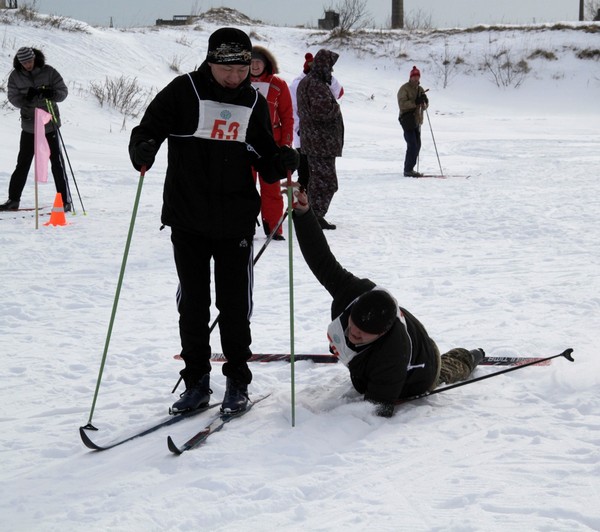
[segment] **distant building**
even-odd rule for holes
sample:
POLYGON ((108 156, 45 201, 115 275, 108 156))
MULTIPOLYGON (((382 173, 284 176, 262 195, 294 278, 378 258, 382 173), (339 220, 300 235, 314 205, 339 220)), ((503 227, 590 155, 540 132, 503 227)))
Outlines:
POLYGON ((156 19, 156 25, 163 25, 178 26, 191 24, 193 20, 193 17, 186 15, 174 15, 171 20, 165 19, 156 19))
POLYGON ((340 20, 340 14, 333 11, 325 11, 325 18, 318 20, 318 25, 319 29, 331 30, 339 26, 340 20))
POLYGON ((16 0, 0 0, 0 8, 13 9, 17 9, 18 7, 18 1, 16 0))

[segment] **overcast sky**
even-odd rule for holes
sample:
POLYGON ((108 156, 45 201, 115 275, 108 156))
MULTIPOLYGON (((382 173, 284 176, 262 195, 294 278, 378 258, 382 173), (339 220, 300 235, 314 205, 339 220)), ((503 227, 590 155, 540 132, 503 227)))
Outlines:
MULTIPOLYGON (((201 13, 212 7, 224 6, 234 8, 251 17, 270 23, 293 26, 303 24, 316 25, 325 8, 331 8, 343 4, 343 0, 247 0, 103 0, 37 0, 35 4, 39 12, 72 17, 96 25, 108 25, 112 16, 115 27, 124 27, 152 25, 157 18, 170 18, 174 15, 184 15, 201 13)), ((405 19, 430 19, 434 27, 471 26, 480 23, 518 23, 572 21, 578 19, 579 0, 404 0, 405 19)), ((391 0, 368 0, 367 9, 375 23, 375 27, 389 27, 391 15, 391 0)), ((20 4, 33 4, 33 0, 20 0, 20 4)))

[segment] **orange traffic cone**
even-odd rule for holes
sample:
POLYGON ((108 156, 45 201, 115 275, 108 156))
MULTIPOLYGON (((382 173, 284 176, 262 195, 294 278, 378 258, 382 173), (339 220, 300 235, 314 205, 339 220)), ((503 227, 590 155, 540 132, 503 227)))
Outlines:
POLYGON ((47 226, 49 225, 58 226, 65 226, 67 225, 61 193, 57 193, 55 199, 50 218, 48 222, 43 225, 47 226))

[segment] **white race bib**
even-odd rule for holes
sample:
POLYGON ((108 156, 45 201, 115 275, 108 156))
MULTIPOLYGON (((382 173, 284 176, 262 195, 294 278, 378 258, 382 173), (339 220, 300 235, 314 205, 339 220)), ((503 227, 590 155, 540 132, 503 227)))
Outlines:
POLYGON ((197 131, 192 135, 199 138, 215 140, 245 142, 248 126, 252 112, 252 108, 207 100, 199 100, 199 115, 197 131))
POLYGON ((340 316, 328 325, 327 334, 331 351, 344 365, 348 366, 350 362, 358 353, 349 347, 346 342, 345 332, 341 322, 340 316))

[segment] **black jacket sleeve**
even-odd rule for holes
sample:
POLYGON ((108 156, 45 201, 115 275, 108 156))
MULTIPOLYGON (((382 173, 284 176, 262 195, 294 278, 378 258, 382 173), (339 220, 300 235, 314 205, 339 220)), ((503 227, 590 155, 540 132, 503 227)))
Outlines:
POLYGON ((332 309, 332 318, 336 317, 358 296, 374 287, 375 283, 367 279, 360 279, 343 268, 332 253, 314 212, 310 209, 305 214, 294 213, 293 217, 296 234, 301 251, 307 264, 319 282, 330 294, 333 298, 332 309))

